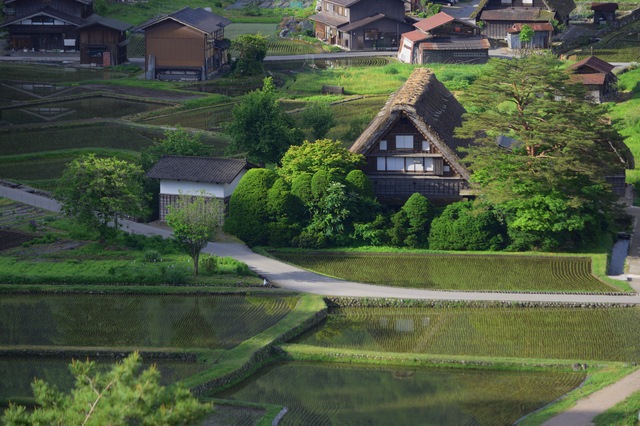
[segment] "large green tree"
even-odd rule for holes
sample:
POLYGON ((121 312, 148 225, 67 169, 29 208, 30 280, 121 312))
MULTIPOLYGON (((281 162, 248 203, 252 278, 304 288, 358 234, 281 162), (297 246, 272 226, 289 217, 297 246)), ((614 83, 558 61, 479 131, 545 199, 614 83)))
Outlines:
POLYGON ((37 379, 32 385, 37 406, 32 410, 27 410, 24 406, 12 405, 5 411, 2 420, 4 425, 123 425, 127 424, 146 425, 176 425, 193 424, 201 419, 213 409, 210 403, 202 403, 195 399, 188 390, 180 387, 164 387, 159 384, 160 374, 155 365, 139 373, 141 359, 139 353, 134 353, 118 363, 108 372, 99 372, 95 363, 90 361, 84 362, 75 361, 69 366, 75 379, 75 388, 67 394, 61 392, 41 379, 37 379))
POLYGON ((324 102, 311 102, 304 110, 301 115, 304 126, 310 129, 314 140, 323 139, 336 123, 335 119, 328 103, 324 102))
POLYGON ((97 230, 99 234, 100 243, 104 243, 110 234, 112 229, 117 229, 120 224, 119 219, 124 216, 135 217, 142 217, 145 213, 146 196, 143 191, 144 173, 140 166, 115 158, 100 158, 92 154, 78 157, 68 165, 59 181, 55 194, 56 199, 60 201, 63 213, 97 230))
POLYGON ((605 118, 606 107, 587 103, 582 85, 573 83, 560 61, 550 55, 530 55, 522 58, 509 60, 491 59, 485 71, 465 94, 463 102, 467 109, 462 128, 456 133, 460 137, 472 138, 476 141, 468 150, 464 160, 473 173, 472 182, 479 188, 482 199, 495 207, 496 211, 506 219, 513 249, 548 249, 574 246, 586 243, 608 228, 616 208, 615 200, 604 178, 613 167, 620 167, 621 157, 614 154, 616 147, 621 147, 621 139, 605 118), (498 138, 507 143, 500 146, 497 142, 498 138))
POLYGON ((147 172, 163 155, 198 156, 207 156, 211 155, 211 148, 203 143, 199 132, 190 132, 179 126, 174 129, 169 129, 165 131, 162 139, 157 140, 150 146, 142 150, 140 160, 142 168, 147 172))
POLYGON ((166 217, 167 223, 173 232, 173 237, 181 248, 192 258, 194 267, 194 275, 198 276, 198 269, 200 253, 207 243, 214 240, 222 225, 224 214, 224 207, 222 201, 203 191, 196 196, 181 194, 175 202, 168 206, 169 212, 166 217))
POLYGON ((292 118, 280 108, 273 80, 269 77, 264 79, 263 88, 249 93, 232 109, 232 119, 227 128, 227 132, 231 137, 231 142, 228 147, 229 153, 244 153, 249 161, 263 165, 267 163, 278 164, 282 156, 290 146, 299 144, 303 138, 299 129, 295 128, 292 118))
POLYGON ((242 76, 261 74, 264 70, 263 65, 263 61, 266 55, 268 49, 266 37, 260 34, 243 34, 236 37, 232 42, 232 48, 238 52, 237 58, 234 64, 234 74, 242 76))

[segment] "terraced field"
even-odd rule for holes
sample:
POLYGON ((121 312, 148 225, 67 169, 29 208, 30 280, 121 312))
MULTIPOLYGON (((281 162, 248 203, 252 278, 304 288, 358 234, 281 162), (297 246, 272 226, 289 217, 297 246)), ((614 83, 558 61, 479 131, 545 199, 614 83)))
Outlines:
POLYGON ((640 308, 599 308, 595 309, 545 308, 481 308, 461 307, 457 308, 338 308, 331 312, 326 323, 314 332, 299 339, 298 343, 328 347, 390 352, 454 355, 587 360, 601 360, 631 362, 640 362, 640 308))
POLYGON ((228 296, 145 296, 119 295, 77 295, 73 297, 61 295, 3 295, 0 301, 0 347, 36 346, 69 347, 69 346, 115 348, 184 348, 229 349, 276 323, 288 313, 295 302, 296 298, 228 296))
POLYGON ((587 257, 571 257, 450 254, 345 253, 327 252, 292 252, 275 250, 271 252, 279 259, 319 273, 351 281, 392 286, 430 289, 463 290, 552 291, 607 292, 615 290, 600 281, 591 274, 591 259, 587 257))
POLYGON ((512 424, 518 419, 578 386, 584 378, 584 374, 547 372, 524 372, 428 370, 358 368, 353 366, 343 366, 291 363, 272 368, 240 387, 225 392, 224 396, 237 400, 285 405, 288 410, 280 425, 318 425, 322 424, 359 425, 371 424, 402 425, 428 424, 439 425, 501 425, 512 424))

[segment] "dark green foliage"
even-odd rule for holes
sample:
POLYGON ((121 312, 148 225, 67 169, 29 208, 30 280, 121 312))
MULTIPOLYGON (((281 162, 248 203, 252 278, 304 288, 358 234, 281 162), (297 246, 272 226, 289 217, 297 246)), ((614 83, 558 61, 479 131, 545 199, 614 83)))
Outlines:
POLYGON ((401 210, 392 217, 391 241, 395 245, 404 245, 414 248, 426 247, 428 244, 428 238, 430 226, 434 215, 434 208, 424 196, 418 193, 414 193, 405 203, 401 210))
POLYGON ((373 246, 383 246, 391 243, 389 229, 390 228, 389 217, 380 213, 376 215, 374 220, 370 222, 360 223, 354 223, 354 227, 353 238, 355 242, 373 246))
POLYGON ((248 171, 242 178, 229 201, 229 214, 224 225, 224 230, 235 235, 249 245, 267 244, 269 238, 267 225, 269 221, 268 200, 266 195, 277 178, 276 174, 273 170, 256 168, 248 171))
POLYGON ((228 152, 232 154, 244 153, 249 161, 262 165, 268 163, 279 164, 282 157, 290 146, 299 144, 303 138, 302 134, 294 125, 292 118, 280 108, 272 78, 264 78, 263 88, 249 93, 232 109, 232 119, 226 129, 232 140, 228 147, 228 152))
POLYGON ((349 128, 344 135, 344 140, 348 142, 354 142, 362 133, 370 121, 370 119, 366 116, 359 116, 349 123, 349 128))
POLYGON ((293 239, 299 234, 301 227, 301 223, 304 221, 306 210, 300 198, 292 194, 286 182, 280 177, 269 190, 267 195, 268 201, 268 209, 272 222, 269 223, 269 245, 274 246, 286 246, 291 245, 293 239))
POLYGON ((329 105, 325 102, 312 102, 302 113, 302 121, 304 126, 311 129, 312 137, 316 140, 323 139, 336 123, 335 119, 329 105))
POLYGON ((374 198, 375 196, 372 184, 370 180, 362 170, 352 170, 347 174, 346 179, 346 183, 348 186, 349 190, 353 191, 359 194, 360 196, 368 198, 374 198))
POLYGON ((239 76, 246 76, 260 74, 264 71, 263 62, 267 52, 267 41, 265 36, 258 34, 243 34, 236 37, 232 43, 232 48, 238 52, 238 57, 233 65, 235 74, 239 76))
POLYGON ((440 216, 436 217, 432 222, 429 237, 429 248, 437 250, 499 250, 503 248, 507 239, 506 234, 506 226, 498 220, 494 212, 485 206, 476 206, 473 202, 461 201, 447 206, 440 216))
POLYGON ((313 198, 316 202, 320 200, 324 197, 329 186, 334 180, 334 176, 329 172, 325 170, 318 170, 313 176, 311 180, 311 189, 313 198))
POLYGON ((163 155, 198 156, 207 156, 211 155, 211 148, 202 142, 200 133, 192 133, 185 130, 178 126, 175 130, 166 130, 163 139, 155 140, 154 144, 142 150, 140 158, 140 163, 144 171, 148 171, 163 155))
POLYGON ((206 276, 210 276, 216 273, 218 269, 218 257, 213 255, 205 254, 199 257, 200 265, 199 270, 201 274, 206 276))
POLYGON ((299 198, 305 206, 310 206, 313 200, 312 183, 312 173, 302 172, 295 175, 292 180, 291 189, 292 194, 299 198))
MULTIPOLYGON (((567 72, 556 58, 550 55, 529 55, 515 60, 490 59, 486 70, 465 94, 467 110, 462 128, 457 132, 458 136, 473 138, 475 143, 468 150, 464 160, 473 173, 472 180, 480 190, 480 199, 494 207, 505 219, 512 242, 511 250, 568 249, 587 245, 610 230, 617 206, 603 176, 620 173, 623 166, 620 161, 626 151, 619 148, 621 139, 606 119, 606 106, 587 103, 582 85, 572 83, 567 72), (515 141, 508 150, 497 146, 495 138, 499 136, 508 136, 515 141), (619 153, 620 157, 614 155, 613 148, 619 153)), ((632 160, 627 159, 627 166, 631 166, 632 160)))
POLYGON ((137 234, 133 234, 123 233, 121 238, 119 240, 124 246, 133 249, 143 251, 156 251, 162 254, 175 254, 179 252, 179 248, 172 239, 165 239, 160 236, 148 236, 137 234))

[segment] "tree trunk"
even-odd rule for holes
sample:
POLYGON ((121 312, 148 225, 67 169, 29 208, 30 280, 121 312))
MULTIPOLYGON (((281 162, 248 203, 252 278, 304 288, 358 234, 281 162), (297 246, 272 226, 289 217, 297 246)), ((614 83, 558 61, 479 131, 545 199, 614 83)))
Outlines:
POLYGON ((193 257, 194 267, 194 274, 197 278, 198 274, 198 269, 199 257, 199 253, 195 253, 193 257))

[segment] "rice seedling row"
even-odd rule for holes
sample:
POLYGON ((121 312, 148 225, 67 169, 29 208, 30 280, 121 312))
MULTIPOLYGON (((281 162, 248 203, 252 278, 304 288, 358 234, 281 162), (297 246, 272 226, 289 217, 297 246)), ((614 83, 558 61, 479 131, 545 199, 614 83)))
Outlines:
POLYGON ((289 409, 280 424, 395 424, 484 425, 511 424, 524 415, 542 406, 579 385, 585 375, 572 373, 541 373, 485 371, 454 371, 450 370, 361 368, 345 366, 292 363, 274 367, 239 387, 226 391, 222 396, 236 400, 284 405, 289 409), (323 383, 323 386, 309 386, 313 383, 323 383))
POLYGON ((339 308, 332 311, 325 324, 313 332, 299 339, 299 343, 328 347, 345 348, 389 352, 529 358, 592 360, 635 362, 640 361, 640 308, 607 308, 585 309, 555 308, 479 308, 461 307, 454 308, 339 308))
POLYGON ((587 257, 544 257, 522 256, 432 254, 411 255, 401 254, 368 254, 316 252, 312 257, 308 252, 301 251, 291 252, 274 250, 272 254, 283 260, 320 273, 348 280, 391 286, 433 289, 478 290, 556 291, 586 291, 595 292, 612 291, 612 288, 595 278, 591 273, 591 260, 587 257))
POLYGON ((200 296, 78 295, 73 297, 52 295, 40 296, 6 295, 0 301, 0 346, 43 345, 47 346, 154 347, 228 349, 276 323, 290 311, 293 301, 288 298, 272 297, 216 296, 204 295, 200 296))

